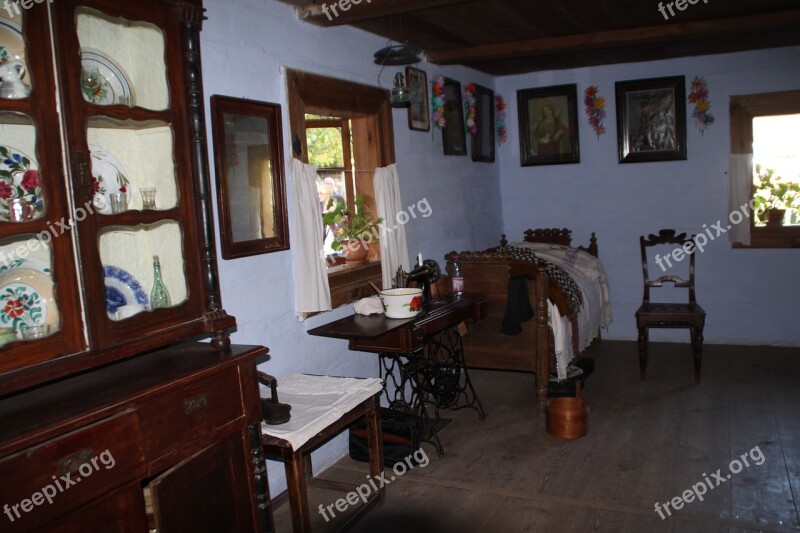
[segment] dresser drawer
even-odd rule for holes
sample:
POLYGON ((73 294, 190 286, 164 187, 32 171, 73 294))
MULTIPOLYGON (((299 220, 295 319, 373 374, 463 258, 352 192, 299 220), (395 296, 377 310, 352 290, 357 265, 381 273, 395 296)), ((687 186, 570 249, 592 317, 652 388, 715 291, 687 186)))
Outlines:
POLYGON ((243 416, 239 374, 236 368, 231 368, 217 374, 186 385, 141 404, 138 410, 145 456, 149 463, 174 452, 188 455, 206 445, 208 435, 215 429, 220 427, 243 416))
POLYGON ((112 489, 144 476, 144 465, 137 416, 133 411, 127 411, 66 434, 0 460, 0 504, 7 505, 0 519, 4 524, 2 531, 28 531, 106 494, 112 489))

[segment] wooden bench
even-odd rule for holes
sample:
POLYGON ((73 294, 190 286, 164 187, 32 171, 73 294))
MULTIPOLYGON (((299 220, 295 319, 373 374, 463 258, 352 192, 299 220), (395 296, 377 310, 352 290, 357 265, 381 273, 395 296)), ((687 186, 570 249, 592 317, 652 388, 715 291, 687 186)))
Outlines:
MULTIPOLYGON (((280 379, 280 402, 291 404, 291 417, 289 422, 279 425, 268 425, 262 422, 262 444, 267 458, 284 461, 294 533, 311 532, 311 527, 307 490, 312 476, 310 452, 346 429, 360 417, 366 415, 370 474, 376 479, 383 473, 383 448, 380 415, 380 398, 383 388, 383 382, 376 378, 359 379, 293 374, 280 379)), ((361 514, 384 499, 385 491, 382 485, 377 492, 373 492, 360 508, 348 517, 345 525, 349 524, 361 514)), ((324 487, 353 491, 354 485, 325 481, 324 487)), ((262 385, 261 397, 269 397, 269 390, 262 385)))

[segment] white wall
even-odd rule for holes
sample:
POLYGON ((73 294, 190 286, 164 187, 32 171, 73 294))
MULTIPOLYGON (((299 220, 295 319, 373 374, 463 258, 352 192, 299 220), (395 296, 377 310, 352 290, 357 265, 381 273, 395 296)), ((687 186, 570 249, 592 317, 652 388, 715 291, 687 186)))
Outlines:
MULTIPOLYGON (((570 227, 577 243, 587 243, 590 232, 597 232, 601 256, 610 277, 614 320, 607 338, 635 339, 634 312, 641 302, 642 284, 638 236, 669 227, 692 234, 728 217, 729 96, 800 88, 800 46, 791 48, 537 73, 499 78, 495 86, 509 103, 509 142, 501 147, 501 188, 505 231, 511 240, 519 240, 527 227, 570 227), (688 161, 618 164, 614 83, 618 81, 685 74, 688 84, 695 74, 706 78, 716 121, 702 137, 688 119, 688 161), (581 164, 520 167, 516 90, 577 82, 581 164), (583 112, 582 91, 589 85, 599 85, 600 93, 607 98, 606 134, 598 140, 583 112)), ((726 235, 710 243, 697 258, 697 299, 708 312, 705 339, 712 343, 800 344, 800 330, 795 326, 800 310, 800 251, 796 249, 770 250, 733 250, 726 235)), ((654 332, 650 338, 689 340, 685 330, 654 332)), ((693 107, 687 104, 687 116, 693 107)))
MULTIPOLYGON (((216 94, 280 103, 283 107, 285 161, 291 158, 284 68, 298 69, 376 86, 379 67, 373 63, 372 53, 387 44, 383 38, 349 28, 322 29, 297 19, 291 6, 272 0, 206 0, 207 18, 201 35, 209 140, 211 132, 209 97, 216 94)), ((376 376, 378 372, 377 355, 348 351, 345 341, 310 337, 305 330, 350 313, 351 306, 299 323, 293 311, 294 285, 292 250, 227 261, 218 258, 224 308, 237 318, 238 330, 232 337, 234 343, 267 345, 272 359, 259 368, 278 377, 295 372, 352 376, 376 376)), ((411 255, 420 252, 444 265, 443 256, 449 250, 487 247, 497 240, 502 228, 498 179, 499 164, 472 163, 468 157, 442 156, 441 135, 408 130, 406 110, 396 110, 393 115, 397 163, 401 179, 401 191, 405 206, 427 197, 433 215, 413 220, 406 226, 411 255)), ((493 88, 492 77, 460 67, 442 69, 422 64, 430 79, 438 72, 465 83, 472 81, 493 88)), ((316 470, 325 468, 346 453, 346 436, 341 436, 314 456, 316 470)), ((268 462, 271 491, 274 496, 285 488, 282 463, 268 462)), ((386 68, 381 79, 386 88, 399 68, 386 68)), ((213 148, 209 142, 210 159, 213 163, 213 148)))

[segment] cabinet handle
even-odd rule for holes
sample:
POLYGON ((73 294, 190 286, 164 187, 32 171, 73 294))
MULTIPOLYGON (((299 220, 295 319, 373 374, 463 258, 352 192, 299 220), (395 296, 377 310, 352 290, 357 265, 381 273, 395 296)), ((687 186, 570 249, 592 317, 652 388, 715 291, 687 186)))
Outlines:
POLYGON ((187 415, 204 408, 208 405, 208 393, 202 393, 195 396, 188 398, 184 400, 184 408, 187 415))
POLYGON ((93 450, 90 448, 85 449, 60 459, 57 463, 57 467, 60 475, 64 476, 78 472, 81 465, 90 461, 93 456, 93 450))
POLYGON ((79 151, 74 153, 75 167, 75 174, 77 177, 77 183, 79 191, 82 193, 82 197, 86 197, 91 198, 93 195, 93 182, 90 169, 90 163, 86 153, 79 151))

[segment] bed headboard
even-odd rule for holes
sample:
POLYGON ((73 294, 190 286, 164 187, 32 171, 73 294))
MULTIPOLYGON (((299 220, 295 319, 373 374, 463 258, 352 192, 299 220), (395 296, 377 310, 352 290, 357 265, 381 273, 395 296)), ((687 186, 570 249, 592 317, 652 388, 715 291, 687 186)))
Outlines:
MULTIPOLYGON (((572 246, 571 230, 564 228, 538 228, 536 229, 527 229, 524 233, 523 239, 527 242, 543 243, 572 246)), ((592 231, 589 246, 578 246, 577 248, 585 251, 598 258, 598 248, 596 235, 592 231)), ((508 242, 504 233, 501 240, 501 246, 506 246, 508 242)))

